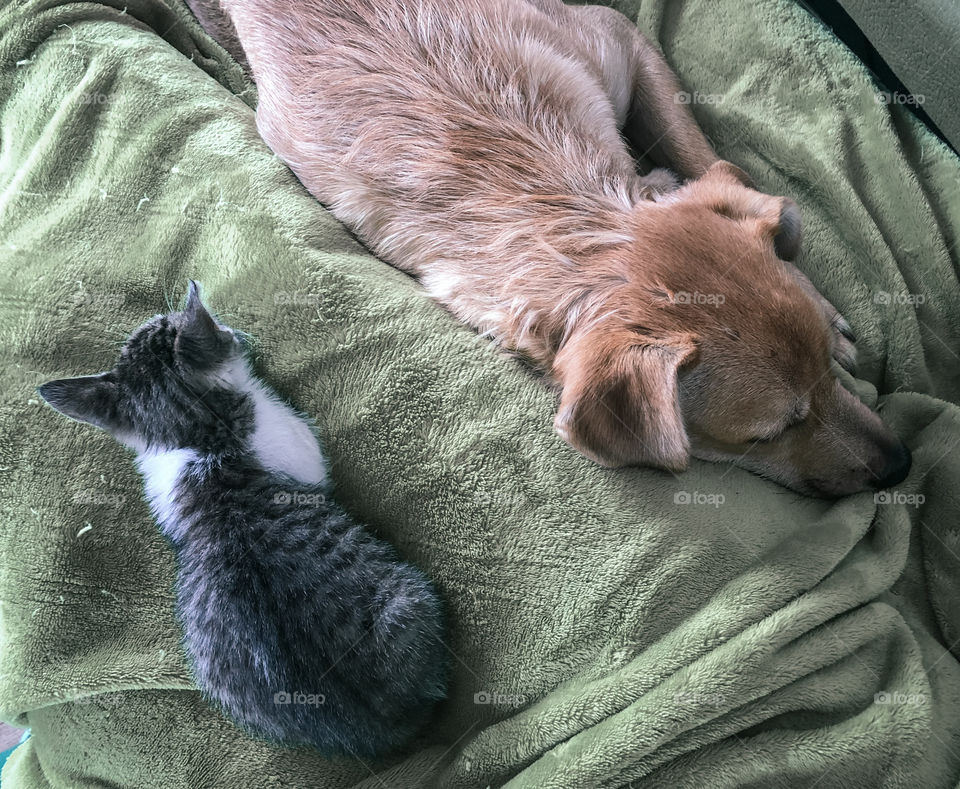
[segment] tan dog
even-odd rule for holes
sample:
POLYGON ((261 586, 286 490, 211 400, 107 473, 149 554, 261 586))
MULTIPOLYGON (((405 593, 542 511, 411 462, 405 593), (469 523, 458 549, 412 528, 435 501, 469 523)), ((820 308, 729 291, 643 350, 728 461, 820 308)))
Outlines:
MULTIPOLYGON (((681 87, 657 51, 626 18, 605 7, 568 7, 558 0, 325 0, 221 0, 242 43, 223 42, 249 60, 259 90, 258 125, 265 140, 291 167, 305 186, 382 259, 418 277, 428 291, 460 319, 522 354, 548 373, 562 392, 555 428, 570 444, 603 465, 646 464, 679 472, 692 456, 734 462, 804 493, 835 496, 900 482, 910 470, 910 454, 878 417, 844 389, 830 370, 831 356, 849 368, 855 358, 848 325, 790 262, 799 248, 799 215, 793 202, 755 192, 743 172, 718 158, 678 96, 681 87), (640 176, 620 130, 640 152, 689 181, 681 188, 666 169, 640 176)), ((209 6, 196 9, 208 28, 224 37, 224 20, 209 6)))

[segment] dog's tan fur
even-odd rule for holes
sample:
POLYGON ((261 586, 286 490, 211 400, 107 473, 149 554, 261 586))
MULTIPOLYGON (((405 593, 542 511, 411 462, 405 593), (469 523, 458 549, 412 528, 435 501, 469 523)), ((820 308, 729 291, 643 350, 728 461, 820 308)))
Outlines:
POLYGON ((316 0, 289 5, 281 0, 222 0, 253 70, 259 93, 258 126, 265 140, 293 169, 305 186, 381 258, 418 277, 428 291, 460 319, 527 357, 550 376, 562 393, 555 427, 568 442, 605 465, 646 464, 680 471, 693 456, 731 460, 806 493, 840 495, 899 480, 909 466, 909 454, 876 416, 845 391, 830 370, 830 354, 849 367, 854 353, 844 321, 790 262, 799 248, 799 215, 791 201, 758 193, 741 171, 718 158, 677 95, 681 87, 655 48, 622 15, 602 7, 568 7, 558 0, 316 0), (641 176, 620 130, 649 161, 688 180, 683 187, 663 168, 641 176))

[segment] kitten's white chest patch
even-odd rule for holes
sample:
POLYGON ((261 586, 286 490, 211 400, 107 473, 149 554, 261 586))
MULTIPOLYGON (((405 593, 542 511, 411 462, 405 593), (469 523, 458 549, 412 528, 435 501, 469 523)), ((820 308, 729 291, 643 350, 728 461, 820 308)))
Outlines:
POLYGON ((302 483, 310 485, 326 484, 327 478, 326 464, 321 452, 319 443, 308 425, 291 407, 284 403, 264 384, 252 374, 245 360, 237 358, 221 368, 217 377, 250 396, 254 405, 254 430, 250 443, 250 449, 264 467, 287 475, 302 483))
POLYGON ((146 495, 155 516, 161 523, 168 523, 176 520, 175 506, 176 502, 176 488, 177 482, 187 465, 199 457, 195 450, 185 449, 150 451, 139 454, 135 460, 144 478, 146 495))

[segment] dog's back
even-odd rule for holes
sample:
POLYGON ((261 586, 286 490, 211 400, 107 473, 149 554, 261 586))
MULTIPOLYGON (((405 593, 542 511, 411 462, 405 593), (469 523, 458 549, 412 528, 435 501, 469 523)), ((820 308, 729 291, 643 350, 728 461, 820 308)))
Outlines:
MULTIPOLYGON (((505 320, 523 324, 524 314, 507 315, 504 307, 517 297, 515 277, 521 273, 531 281, 552 276, 543 266, 546 245, 550 264, 583 257, 606 243, 624 242, 622 214, 638 200, 641 186, 633 159, 618 132, 627 112, 626 86, 607 92, 604 68, 629 56, 617 43, 597 33, 592 43, 563 23, 569 9, 558 0, 463 0, 454 4, 431 0, 413 4, 339 0, 287 5, 278 1, 224 0, 244 43, 259 87, 258 125, 265 140, 291 167, 307 188, 384 260, 419 276, 427 289, 466 322, 498 335, 505 320)), ((554 308, 555 291, 543 297, 554 308)), ((536 346, 523 349, 538 357, 536 346)))

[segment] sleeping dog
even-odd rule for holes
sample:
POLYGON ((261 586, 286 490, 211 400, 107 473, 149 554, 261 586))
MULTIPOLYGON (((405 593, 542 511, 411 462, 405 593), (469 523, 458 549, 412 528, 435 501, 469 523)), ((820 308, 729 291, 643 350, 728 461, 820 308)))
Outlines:
POLYGON ((680 85, 655 47, 625 17, 606 7, 568 6, 557 0, 224 0, 191 0, 203 25, 251 69, 260 94, 256 120, 262 136, 309 190, 382 259, 416 276, 431 295, 460 319, 532 361, 561 392, 554 427, 570 445, 605 466, 647 465, 680 472, 692 457, 735 463, 805 494, 833 497, 900 483, 910 469, 910 453, 877 416, 843 387, 831 370, 831 357, 850 370, 855 357, 851 328, 792 263, 800 247, 800 217, 793 201, 757 192, 741 169, 719 159, 679 96, 680 85), (642 175, 624 137, 657 168, 642 175))

